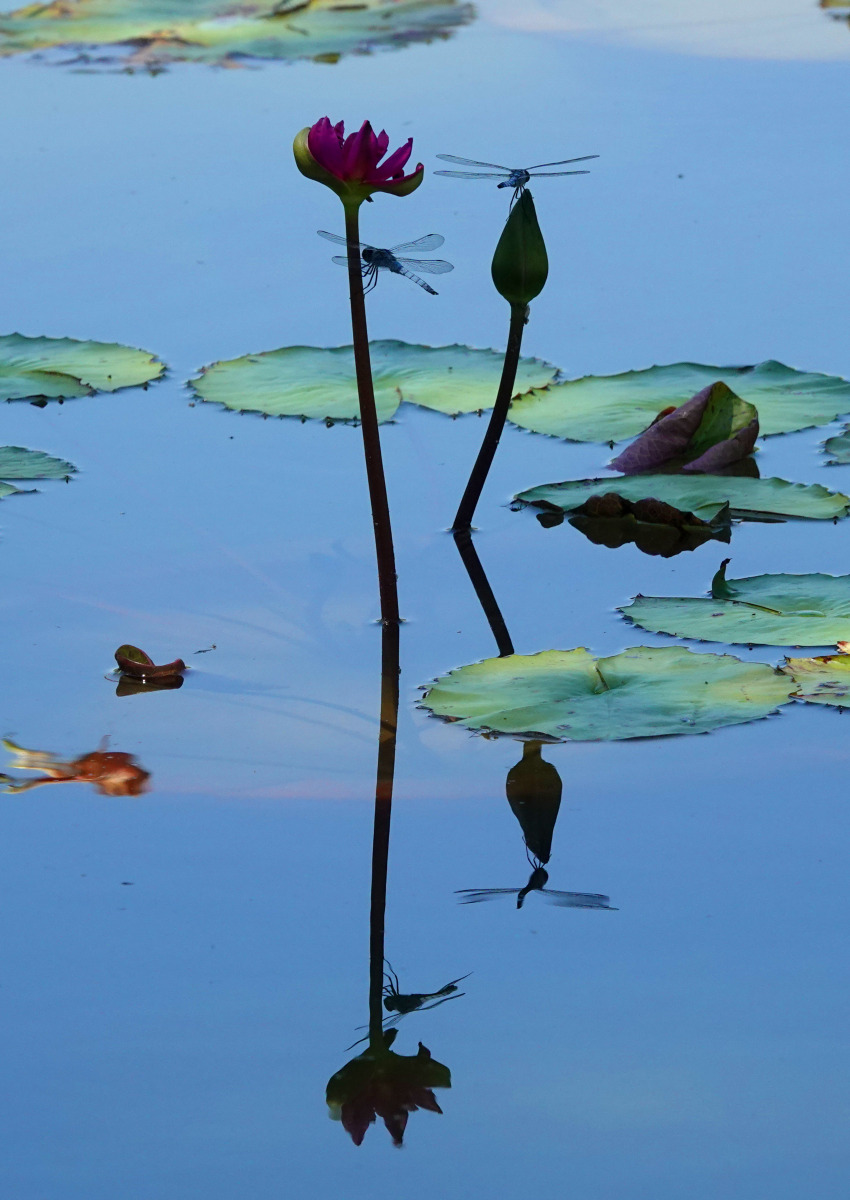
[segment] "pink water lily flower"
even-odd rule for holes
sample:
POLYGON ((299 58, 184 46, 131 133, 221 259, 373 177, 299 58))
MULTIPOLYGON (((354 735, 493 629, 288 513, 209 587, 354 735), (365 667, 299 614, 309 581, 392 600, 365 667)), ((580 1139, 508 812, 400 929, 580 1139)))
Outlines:
POLYGON ((422 182, 424 168, 421 162, 411 174, 405 175, 404 169, 412 153, 412 138, 384 159, 390 142, 385 130, 376 135, 370 123, 366 120, 358 131, 346 137, 343 122, 332 125, 329 118, 323 117, 314 125, 301 131, 295 138, 294 151, 297 164, 302 173, 331 187, 345 203, 359 204, 377 190, 398 196, 410 194, 422 182))

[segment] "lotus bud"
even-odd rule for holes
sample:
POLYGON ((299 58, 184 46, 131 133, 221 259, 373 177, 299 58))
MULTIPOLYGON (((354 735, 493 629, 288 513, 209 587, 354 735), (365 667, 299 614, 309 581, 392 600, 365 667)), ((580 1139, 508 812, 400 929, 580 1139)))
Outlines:
POLYGON ((543 290, 548 274, 548 259, 544 240, 540 230, 531 193, 525 189, 512 208, 494 254, 491 270, 494 283, 500 294, 512 305, 526 306, 543 290))

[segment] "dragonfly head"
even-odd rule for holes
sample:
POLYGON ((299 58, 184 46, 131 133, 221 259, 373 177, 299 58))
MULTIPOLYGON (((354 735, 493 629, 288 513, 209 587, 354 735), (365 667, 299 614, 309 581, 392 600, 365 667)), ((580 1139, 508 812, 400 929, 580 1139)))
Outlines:
POLYGON ((365 247, 362 252, 362 258, 367 264, 371 264, 373 262, 373 258, 375 254, 375 248, 371 247, 365 247))

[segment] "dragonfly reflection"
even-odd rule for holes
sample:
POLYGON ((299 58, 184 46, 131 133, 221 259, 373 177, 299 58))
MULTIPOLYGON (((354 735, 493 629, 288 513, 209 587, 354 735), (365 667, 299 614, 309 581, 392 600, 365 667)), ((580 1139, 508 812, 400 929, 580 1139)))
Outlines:
POLYGON ((523 168, 512 168, 490 163, 486 163, 446 154, 438 154, 436 158, 468 167, 484 167, 490 169, 484 172, 474 171, 440 170, 433 172, 438 175, 470 179, 502 179, 497 185, 500 188, 509 187, 513 189, 513 204, 533 177, 538 177, 586 174, 587 170, 544 171, 540 168, 547 167, 564 166, 573 163, 595 159, 599 155, 590 155, 523 168))
MULTIPOLYGON (((466 993, 460 992, 457 985, 470 975, 466 974, 451 981, 433 993, 401 993, 399 978, 385 959, 387 969, 384 975, 383 1006, 391 1015, 383 1020, 383 1029, 387 1030, 395 1027, 403 1017, 413 1012, 426 1011, 435 1008, 448 1001, 460 998, 466 993)), ((367 1039, 368 1035, 346 1048, 351 1049, 367 1039)))
MULTIPOLYGON (((405 276, 433 295, 439 294, 412 270, 429 274, 443 274, 455 269, 449 261, 397 257, 398 253, 411 250, 427 251, 439 248, 445 240, 442 235, 432 233, 410 242, 400 244, 390 248, 378 248, 359 242, 362 275, 367 282, 364 293, 376 287, 379 270, 385 270, 405 276)), ((317 233, 324 238, 339 245, 347 246, 346 238, 321 230, 317 233)), ((347 266, 348 260, 347 255, 333 256, 332 260, 336 265, 347 266)))
POLYGON ((549 877, 548 872, 539 864, 534 866, 530 877, 525 887, 521 889, 463 889, 455 893, 463 897, 461 903, 476 903, 503 895, 513 895, 517 897, 516 908, 520 909, 529 893, 533 891, 540 892, 553 904, 557 906, 602 909, 611 909, 608 896, 604 895, 552 890, 545 887, 549 877))

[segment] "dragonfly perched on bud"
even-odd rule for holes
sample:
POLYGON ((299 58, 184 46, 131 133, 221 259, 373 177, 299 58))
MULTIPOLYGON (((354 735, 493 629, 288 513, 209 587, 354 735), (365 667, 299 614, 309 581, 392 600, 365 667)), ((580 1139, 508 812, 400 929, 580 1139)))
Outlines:
MULTIPOLYGON (((432 232, 412 242, 403 243, 390 248, 378 248, 359 242, 361 274, 366 282, 364 293, 376 287, 379 271, 384 270, 407 277, 433 296, 439 294, 415 273, 442 274, 455 269, 449 261, 397 257, 400 252, 434 250, 443 245, 445 238, 441 235, 432 232)), ((321 230, 317 234, 338 245, 347 246, 346 238, 321 230)), ((336 265, 347 266, 348 260, 347 255, 333 256, 332 260, 336 265)))
POLYGON ((527 896, 533 891, 540 892, 552 903, 558 906, 601 909, 611 909, 608 895, 592 894, 552 890, 546 887, 549 877, 548 872, 538 864, 533 870, 526 886, 521 889, 463 889, 455 893, 463 897, 461 903, 476 903, 505 895, 513 895, 517 897, 516 908, 521 909, 527 896))
POLYGON ((438 175, 469 179, 501 179, 497 186, 501 188, 509 187, 513 189, 512 203, 515 202, 533 177, 587 174, 588 170, 545 171, 541 168, 568 165, 574 163, 596 159, 599 155, 590 155, 523 168, 512 168, 490 163, 486 163, 446 154, 437 154, 438 159, 468 167, 486 167, 488 171, 466 171, 440 170, 433 172, 438 175))

